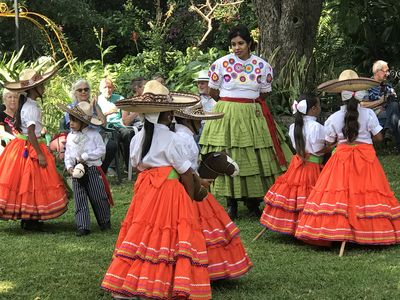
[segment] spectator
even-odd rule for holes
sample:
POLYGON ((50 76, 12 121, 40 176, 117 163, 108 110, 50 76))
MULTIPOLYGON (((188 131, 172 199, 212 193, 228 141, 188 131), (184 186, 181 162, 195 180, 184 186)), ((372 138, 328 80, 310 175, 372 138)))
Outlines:
POLYGON ((374 79, 380 82, 381 84, 368 90, 368 96, 365 100, 361 102, 361 107, 370 108, 374 110, 378 118, 380 124, 383 128, 383 134, 385 139, 390 139, 393 134, 396 144, 396 149, 399 154, 400 150, 400 135, 398 127, 399 115, 399 105, 396 94, 390 83, 386 82, 389 74, 389 68, 388 63, 382 60, 378 60, 373 65, 372 70, 374 79))
POLYGON ((124 97, 115 93, 114 94, 115 87, 112 80, 108 78, 103 78, 100 82, 100 94, 98 98, 98 104, 102 110, 107 119, 107 127, 113 128, 117 131, 118 135, 118 140, 122 141, 123 147, 123 153, 125 165, 126 169, 128 167, 129 159, 129 149, 131 138, 134 136, 135 132, 132 128, 128 128, 123 124, 122 117, 122 111, 116 107, 115 103, 119 100, 124 99, 124 97))

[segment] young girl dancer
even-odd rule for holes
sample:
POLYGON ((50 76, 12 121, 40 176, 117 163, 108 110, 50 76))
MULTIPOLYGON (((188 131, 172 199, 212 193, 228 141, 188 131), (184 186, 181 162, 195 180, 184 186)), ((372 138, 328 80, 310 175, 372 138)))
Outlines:
POLYGON ((80 102, 74 108, 69 108, 64 105, 60 105, 61 109, 65 112, 69 113, 71 131, 67 137, 65 152, 65 166, 69 174, 73 175, 73 188, 75 204, 75 220, 77 228, 76 235, 79 236, 90 234, 90 216, 88 204, 88 197, 93 208, 94 213, 101 230, 106 230, 111 227, 110 218, 110 205, 109 201, 112 202, 108 195, 106 187, 109 184, 102 181, 101 158, 106 153, 106 147, 100 134, 96 129, 89 126, 90 125, 98 126, 103 122, 93 116, 93 108, 88 102, 80 102), (74 177, 74 168, 78 164, 82 164, 86 166, 83 177, 78 178, 74 177))
POLYGON ((143 129, 132 138, 130 150, 131 162, 140 172, 134 187, 134 195, 119 234, 113 259, 106 273, 102 283, 103 288, 112 292, 118 297, 139 297, 161 299, 211 299, 211 292, 207 267, 208 263, 206 246, 190 195, 193 199, 193 176, 190 162, 184 155, 184 149, 176 134, 169 129, 173 117, 172 110, 195 104, 200 98, 191 94, 171 93, 157 81, 153 80, 146 83, 143 96, 122 100, 117 104, 121 109, 144 113, 145 120, 143 129))
MULTIPOLYGON (((239 230, 222 207, 210 192, 208 195, 203 201, 194 203, 201 227, 206 241, 209 265, 208 269, 210 280, 214 280, 239 277, 247 273, 252 265, 242 244, 239 235, 239 230)), ((208 120, 219 119, 223 117, 223 113, 206 113, 203 109, 202 103, 189 107, 175 111, 175 118, 177 122, 175 126, 175 131, 181 139, 183 144, 186 146, 187 156, 190 160, 192 169, 196 171, 198 167, 199 149, 193 135, 198 134, 202 124, 202 120, 208 120)), ((207 187, 211 184, 208 180, 203 179, 202 184, 207 187)))
POLYGON ((286 173, 277 178, 273 186, 269 189, 264 198, 266 206, 260 219, 262 225, 272 230, 291 235, 295 233, 299 215, 303 208, 308 196, 320 173, 323 156, 322 150, 325 148, 324 131, 324 127, 316 120, 321 111, 320 102, 317 96, 313 94, 304 94, 300 96, 299 101, 295 101, 292 108, 295 115, 295 123, 290 125, 289 134, 293 146, 298 154, 293 157, 286 173))
POLYGON ((55 74, 55 69, 42 75, 31 69, 27 69, 21 72, 19 81, 5 83, 5 88, 12 91, 25 92, 26 94, 21 94, 14 128, 20 132, 17 137, 8 144, 0 158, 0 218, 5 220, 14 219, 21 219, 22 228, 27 229, 40 230, 39 220, 46 220, 55 218, 63 214, 67 209, 68 200, 64 184, 57 172, 54 158, 47 148, 45 142, 41 137, 41 131, 43 127, 41 117, 41 111, 36 102, 36 98, 41 98, 45 90, 44 83, 55 74))
POLYGON ((400 206, 389 185, 384 172, 375 153, 373 142, 382 140, 381 132, 382 129, 374 112, 370 109, 360 107, 359 102, 366 96, 363 91, 380 83, 368 78, 359 78, 353 70, 347 70, 342 72, 338 80, 332 80, 320 85, 318 88, 323 91, 332 92, 340 92, 344 103, 339 110, 329 117, 325 123, 325 138, 329 144, 338 142, 338 146, 321 173, 306 203, 295 234, 299 239, 306 239, 336 241, 343 241, 340 255, 343 255, 344 246, 346 241, 362 244, 372 244, 383 245, 400 243, 400 206))

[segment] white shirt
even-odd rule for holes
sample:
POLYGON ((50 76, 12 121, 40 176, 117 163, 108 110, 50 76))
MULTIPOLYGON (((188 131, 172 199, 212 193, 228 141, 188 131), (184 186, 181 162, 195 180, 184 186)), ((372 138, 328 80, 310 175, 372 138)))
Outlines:
MULTIPOLYGON (((359 118, 358 116, 359 129, 358 136, 355 141, 362 143, 372 144, 371 134, 374 135, 378 134, 382 129, 379 123, 378 119, 372 109, 364 108, 358 105, 359 118)), ((339 143, 343 143, 347 142, 343 135, 344 119, 347 109, 347 105, 341 105, 340 110, 331 115, 325 122, 325 139, 329 142, 335 142, 336 139, 339 143)))
POLYGON ((189 159, 191 163, 191 168, 195 171, 197 171, 198 167, 199 152, 199 148, 194 139, 194 134, 190 129, 185 126, 180 124, 176 124, 175 127, 175 131, 182 144, 185 146, 185 157, 189 159))
POLYGON ((67 169, 72 168, 77 164, 79 160, 83 160, 89 167, 94 166, 101 166, 102 164, 101 158, 106 153, 106 147, 101 136, 97 130, 93 128, 87 127, 80 132, 75 132, 71 131, 67 136, 64 161, 67 169))
POLYGON ((213 98, 207 95, 201 94, 200 95, 200 100, 203 107, 203 110, 206 112, 212 112, 214 105, 215 107, 216 102, 213 98))
POLYGON ((272 90, 271 85, 273 77, 273 71, 271 66, 264 60, 252 54, 246 61, 239 59, 233 52, 215 61, 211 66, 209 72, 209 87, 220 91, 220 97, 229 97, 255 99, 259 97, 260 93, 266 93, 272 90))
MULTIPOLYGON (((303 122, 304 122, 302 131, 305 142, 305 152, 311 154, 319 156, 324 155, 317 153, 325 147, 325 137, 324 126, 317 122, 317 118, 313 116, 308 116, 307 115, 303 116, 303 122)), ((294 128, 295 124, 291 124, 289 128, 289 135, 293 146, 296 150, 296 145, 294 135, 294 128)))
POLYGON ((191 163, 185 156, 184 146, 181 141, 174 132, 171 131, 167 126, 160 124, 154 124, 154 129, 152 143, 148 152, 142 160, 141 158, 142 146, 145 135, 145 130, 144 128, 132 138, 130 145, 130 157, 132 166, 141 171, 155 167, 172 166, 179 174, 183 174, 191 167, 191 163))
POLYGON ((36 101, 28 97, 21 110, 21 126, 22 134, 27 134, 28 132, 28 127, 32 125, 35 125, 35 133, 36 137, 40 137, 41 135, 41 131, 43 127, 42 122, 42 113, 39 107, 38 106, 36 101))

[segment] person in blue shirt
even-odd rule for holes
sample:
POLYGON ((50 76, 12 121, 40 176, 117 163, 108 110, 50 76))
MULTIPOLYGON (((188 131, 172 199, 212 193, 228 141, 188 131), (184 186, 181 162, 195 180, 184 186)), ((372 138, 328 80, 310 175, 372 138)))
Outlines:
POLYGON ((381 84, 368 90, 368 96, 365 100, 361 102, 361 106, 373 109, 377 116, 381 126, 384 128, 384 135, 385 139, 390 139, 393 135, 396 145, 396 151, 400 154, 400 134, 398 126, 399 122, 399 103, 395 91, 387 80, 390 73, 388 63, 382 60, 379 60, 374 63, 372 68, 373 78, 381 83, 381 84))

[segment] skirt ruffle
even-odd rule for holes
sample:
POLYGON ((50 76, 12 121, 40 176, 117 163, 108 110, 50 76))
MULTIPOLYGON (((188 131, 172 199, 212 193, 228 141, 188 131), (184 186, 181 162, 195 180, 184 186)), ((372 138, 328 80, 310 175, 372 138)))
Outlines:
POLYGON ((175 297, 185 297, 191 299, 211 299, 211 292, 207 268, 208 264, 206 245, 201 229, 195 214, 193 202, 188 196, 178 179, 166 179, 172 167, 161 167, 141 172, 134 186, 135 193, 119 234, 113 260, 102 282, 102 287, 115 293, 123 295, 160 299, 167 299, 175 297))
POLYGON ((54 158, 45 145, 41 143, 39 145, 47 161, 47 167, 44 168, 39 165, 36 152, 29 142, 16 138, 9 143, 0 157, 0 219, 7 219, 46 220, 55 218, 63 214, 67 209, 68 201, 66 189, 62 179, 57 172, 54 158))
POLYGON ((348 241, 361 244, 394 244, 400 242, 400 206, 391 189, 372 145, 364 144, 356 145, 339 145, 321 173, 319 178, 306 203, 296 231, 296 237, 303 239, 338 241, 348 241))
POLYGON ((237 278, 247 273, 251 269, 252 264, 240 239, 239 234, 239 230, 229 217, 222 206, 218 202, 213 195, 209 193, 207 197, 203 201, 195 203, 195 206, 204 237, 205 237, 209 264, 208 269, 210 280, 229 279, 237 278))
MULTIPOLYGON (((218 176, 214 184, 211 188, 213 194, 228 197, 239 199, 244 197, 255 198, 263 197, 268 188, 273 184, 277 176, 286 170, 286 167, 279 165, 266 121, 262 115, 256 115, 256 109, 261 112, 261 106, 257 103, 239 103, 219 101, 214 108, 214 111, 225 112, 224 118, 217 120, 209 120, 206 123, 199 142, 202 146, 201 153, 204 154, 216 151, 224 151, 238 163, 240 170, 239 176, 232 178, 228 176, 218 176)), ((287 161, 290 161, 292 154, 289 148, 285 142, 285 136, 277 125, 277 130, 278 138, 287 161)))
POLYGON ((310 193, 318 178, 321 171, 321 165, 313 162, 303 162, 299 156, 295 155, 292 159, 287 172, 279 177, 277 179, 273 186, 269 189, 264 198, 265 206, 263 213, 260 219, 261 224, 272 230, 286 234, 294 235, 296 229, 299 216, 310 193))

